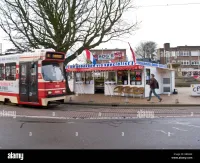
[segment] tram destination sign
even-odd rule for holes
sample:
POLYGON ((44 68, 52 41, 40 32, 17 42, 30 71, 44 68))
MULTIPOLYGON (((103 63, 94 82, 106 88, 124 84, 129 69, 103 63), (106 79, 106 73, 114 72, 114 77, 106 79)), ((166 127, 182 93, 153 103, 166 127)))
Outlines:
POLYGON ((64 54, 53 52, 47 52, 46 55, 46 59, 52 59, 59 60, 63 60, 65 56, 64 54))

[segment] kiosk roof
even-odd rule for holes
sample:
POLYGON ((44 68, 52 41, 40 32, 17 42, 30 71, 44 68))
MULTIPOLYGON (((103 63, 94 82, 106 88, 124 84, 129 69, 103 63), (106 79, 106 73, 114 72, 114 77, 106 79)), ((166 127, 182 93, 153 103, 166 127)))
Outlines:
POLYGON ((142 62, 137 62, 135 66, 134 62, 130 61, 131 62, 125 62, 109 63, 97 64, 93 65, 95 64, 76 65, 72 65, 66 66, 66 71, 69 72, 80 72, 97 71, 108 71, 125 70, 140 70, 144 69, 145 66, 150 66, 159 68, 163 69, 167 69, 167 65, 157 64, 158 63, 142 62))

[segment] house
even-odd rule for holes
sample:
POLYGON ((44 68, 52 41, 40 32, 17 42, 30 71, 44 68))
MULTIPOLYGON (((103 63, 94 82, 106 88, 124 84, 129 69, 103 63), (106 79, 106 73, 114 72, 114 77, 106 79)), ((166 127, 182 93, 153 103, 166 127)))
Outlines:
POLYGON ((194 70, 199 69, 200 61, 200 46, 188 46, 186 45, 184 46, 170 47, 170 43, 165 43, 164 46, 164 48, 161 48, 157 49, 157 57, 160 58, 160 63, 163 64, 180 64, 180 67, 179 67, 182 74, 182 75, 186 75, 187 73, 191 71, 196 71, 194 70))

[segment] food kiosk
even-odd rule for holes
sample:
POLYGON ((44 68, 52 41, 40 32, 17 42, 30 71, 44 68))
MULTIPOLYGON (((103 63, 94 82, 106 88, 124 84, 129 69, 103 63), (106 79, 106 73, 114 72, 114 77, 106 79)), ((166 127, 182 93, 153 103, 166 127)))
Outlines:
POLYGON ((73 72, 75 76, 74 81, 74 92, 78 94, 95 94, 95 85, 98 82, 95 82, 95 78, 98 78, 96 74, 101 74, 99 78, 105 82, 102 82, 104 91, 104 95, 111 95, 111 96, 115 95, 114 90, 117 86, 121 86, 126 87, 124 86, 135 87, 144 87, 144 92, 143 97, 148 97, 150 89, 149 84, 151 74, 154 74, 159 84, 159 89, 157 89, 157 94, 172 94, 175 88, 175 70, 167 68, 167 65, 160 64, 148 62, 143 62, 139 61, 135 64, 131 61, 127 62, 107 63, 99 64, 71 65, 66 66, 66 72, 73 72), (102 76, 103 73, 103 78, 102 76))

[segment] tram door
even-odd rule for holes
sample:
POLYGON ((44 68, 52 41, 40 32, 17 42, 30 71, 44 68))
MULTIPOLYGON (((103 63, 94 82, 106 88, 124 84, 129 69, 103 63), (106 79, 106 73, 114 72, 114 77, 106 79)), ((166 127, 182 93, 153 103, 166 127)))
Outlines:
POLYGON ((19 70, 19 87, 20 101, 23 102, 38 102, 38 83, 37 62, 31 63, 32 62, 27 62, 25 63, 20 63, 19 70))

